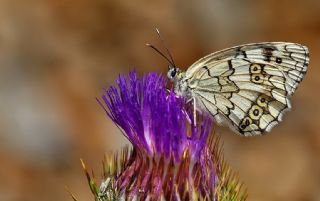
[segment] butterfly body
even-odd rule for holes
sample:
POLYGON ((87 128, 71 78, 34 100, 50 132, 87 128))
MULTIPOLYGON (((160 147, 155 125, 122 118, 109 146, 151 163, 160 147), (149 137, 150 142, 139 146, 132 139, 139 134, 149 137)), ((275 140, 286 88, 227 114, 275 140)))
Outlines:
POLYGON ((294 92, 306 73, 309 62, 309 53, 306 47, 296 43, 274 42, 268 43, 260 43, 248 44, 234 47, 210 54, 200 59, 190 66, 185 72, 175 67, 171 67, 168 72, 168 77, 174 84, 174 90, 177 95, 185 97, 188 100, 193 100, 195 108, 200 111, 209 113, 212 117, 220 123, 226 123, 239 134, 246 136, 260 135, 269 131, 280 122, 285 111, 291 108, 289 99, 294 92))

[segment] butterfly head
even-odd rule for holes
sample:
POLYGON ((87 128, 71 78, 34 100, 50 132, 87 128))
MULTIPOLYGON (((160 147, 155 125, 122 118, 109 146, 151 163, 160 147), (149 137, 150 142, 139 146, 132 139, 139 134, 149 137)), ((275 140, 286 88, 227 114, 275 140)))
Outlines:
POLYGON ((169 71, 168 69, 167 75, 168 79, 173 82, 181 79, 181 70, 178 68, 169 66, 169 71))

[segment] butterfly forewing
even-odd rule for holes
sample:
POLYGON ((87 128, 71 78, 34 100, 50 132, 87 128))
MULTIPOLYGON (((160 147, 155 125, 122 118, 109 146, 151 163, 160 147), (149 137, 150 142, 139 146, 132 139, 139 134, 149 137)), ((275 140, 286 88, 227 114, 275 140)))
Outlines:
POLYGON ((263 134, 281 121, 284 112, 291 107, 289 98, 294 92, 306 73, 309 60, 308 48, 299 44, 291 43, 273 42, 275 43, 260 43, 243 45, 231 48, 214 53, 202 58, 193 64, 186 72, 184 80, 188 83, 192 98, 196 99, 199 107, 214 116, 216 120, 228 123, 241 134, 247 136, 263 134))

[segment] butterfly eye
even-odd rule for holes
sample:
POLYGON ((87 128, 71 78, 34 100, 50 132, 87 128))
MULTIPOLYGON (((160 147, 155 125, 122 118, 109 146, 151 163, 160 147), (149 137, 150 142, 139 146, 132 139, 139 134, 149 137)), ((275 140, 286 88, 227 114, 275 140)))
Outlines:
POLYGON ((174 69, 173 69, 170 74, 171 77, 174 78, 176 74, 176 70, 174 69))
POLYGON ((168 74, 167 75, 170 80, 173 80, 177 73, 177 69, 175 68, 171 68, 168 72, 168 74))

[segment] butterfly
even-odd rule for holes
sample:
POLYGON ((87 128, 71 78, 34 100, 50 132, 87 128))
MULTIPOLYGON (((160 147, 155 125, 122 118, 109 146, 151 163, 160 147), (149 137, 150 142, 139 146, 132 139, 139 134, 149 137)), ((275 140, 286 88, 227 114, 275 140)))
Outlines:
POLYGON ((173 82, 175 94, 193 102, 194 107, 199 111, 208 113, 219 123, 226 124, 237 133, 244 136, 253 136, 265 134, 281 121, 284 113, 291 108, 290 99, 305 75, 309 64, 309 52, 307 47, 296 43, 282 42, 265 42, 259 43, 246 44, 225 49, 208 55, 200 59, 194 63, 185 71, 177 68, 173 61, 171 54, 169 53, 171 60, 167 59, 171 63, 167 75, 168 79, 173 82))

